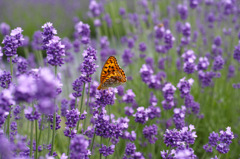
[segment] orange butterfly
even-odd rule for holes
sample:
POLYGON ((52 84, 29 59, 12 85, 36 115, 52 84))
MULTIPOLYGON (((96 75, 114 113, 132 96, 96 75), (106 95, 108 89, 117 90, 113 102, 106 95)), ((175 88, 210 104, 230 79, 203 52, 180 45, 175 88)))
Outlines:
POLYGON ((117 60, 114 56, 110 56, 105 63, 102 69, 102 70, 100 78, 100 84, 97 89, 100 90, 106 89, 110 87, 115 87, 125 83, 127 80, 124 72, 119 66, 117 62, 117 60))
POLYGON ((165 24, 161 23, 157 25, 159 28, 164 27, 164 25, 165 24))

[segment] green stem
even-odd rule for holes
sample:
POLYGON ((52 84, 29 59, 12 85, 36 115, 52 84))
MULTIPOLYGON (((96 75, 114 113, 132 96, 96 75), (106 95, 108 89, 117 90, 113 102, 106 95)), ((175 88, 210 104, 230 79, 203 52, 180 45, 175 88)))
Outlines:
POLYGON ((108 105, 109 113, 109 120, 111 124, 111 110, 110 105, 108 105))
MULTIPOLYGON (((102 149, 102 143, 103 137, 101 135, 101 144, 100 145, 102 149)), ((102 154, 100 152, 100 159, 102 159, 102 154)))
POLYGON ((39 144, 41 140, 42 131, 43 123, 43 113, 41 119, 42 117, 41 121, 40 130, 38 141, 39 144))
POLYGON ((6 131, 8 138, 10 138, 10 134, 9 136, 10 132, 10 124, 11 110, 11 105, 10 107, 9 114, 7 118, 7 131, 6 131))
MULTIPOLYGON (((55 136, 56 122, 56 109, 55 108, 56 100, 55 98, 54 106, 53 121, 53 125, 52 138, 51 153, 51 157, 53 155, 54 145, 55 140, 55 136)), ((57 66, 55 66, 55 78, 57 78, 57 66)))
MULTIPOLYGON (((85 83, 84 82, 82 93, 81 100, 80 109, 79 107, 79 112, 82 113, 82 109, 84 96, 85 87, 85 83)), ((79 127, 80 119, 77 124, 77 131, 78 133, 79 127)))
MULTIPOLYGON (((67 152, 67 156, 69 156, 70 145, 71 139, 69 136, 68 147, 67 152)), ((71 133, 71 128, 70 130, 70 135, 71 133)))
POLYGON ((51 157, 53 154, 54 147, 55 135, 56 121, 56 113, 54 109, 53 121, 53 125, 52 138, 51 152, 51 157))
POLYGON ((32 158, 33 142, 33 133, 34 121, 30 121, 31 123, 31 129, 30 142, 30 158, 32 158))
MULTIPOLYGON (((93 154, 92 151, 95 138, 95 129, 94 131, 94 135, 92 141, 90 150, 91 154, 93 154)), ((91 159, 91 156, 90 157, 91 159)))
MULTIPOLYGON (((9 139, 10 135, 9 137, 10 129, 10 124, 11 110, 11 105, 10 107, 9 114, 7 118, 7 129, 6 133, 9 139)), ((11 82, 13 79, 13 68, 12 57, 10 57, 10 64, 11 78, 11 82)))
MULTIPOLYGON (((88 112, 89 99, 90 95, 90 83, 88 83, 88 91, 87 100, 86 111, 88 112)), ((88 115, 89 113, 90 115, 90 111, 86 116, 86 120, 85 118, 83 128, 85 131, 86 127, 86 123, 88 115)))
POLYGON ((11 76, 13 80, 13 68, 12 57, 10 57, 10 64, 11 76))
POLYGON ((35 159, 37 159, 38 153, 38 122, 39 121, 35 120, 35 129, 36 133, 35 131, 36 135, 35 133, 36 137, 36 148, 35 155, 35 159))

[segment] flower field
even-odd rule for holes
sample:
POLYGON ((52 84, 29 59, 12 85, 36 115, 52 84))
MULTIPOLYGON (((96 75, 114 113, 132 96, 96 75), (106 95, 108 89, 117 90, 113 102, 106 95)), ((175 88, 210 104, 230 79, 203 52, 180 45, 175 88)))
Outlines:
POLYGON ((25 14, 20 21, 17 14, 17 4, 14 12, 7 1, 0 2, 3 17, 0 21, 0 93, 0 159, 28 159, 32 158, 51 159, 180 159, 235 159, 240 157, 240 59, 240 0, 140 0, 92 0, 86 1, 88 7, 81 10, 76 0, 70 0, 67 5, 64 1, 54 1, 42 0, 38 2, 28 2, 21 0, 22 5, 34 15, 42 18, 30 19, 25 14), (51 6, 56 8, 50 12, 47 8, 51 6), (42 8, 46 8, 46 12, 41 13, 42 8))

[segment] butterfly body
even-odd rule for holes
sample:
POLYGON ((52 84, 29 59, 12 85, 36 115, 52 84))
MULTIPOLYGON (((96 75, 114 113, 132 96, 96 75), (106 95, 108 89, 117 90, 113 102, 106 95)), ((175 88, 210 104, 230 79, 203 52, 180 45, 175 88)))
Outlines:
POLYGON ((100 80, 100 84, 97 89, 99 90, 104 89, 106 89, 110 87, 115 87, 124 84, 127 80, 124 72, 119 66, 115 57, 114 56, 110 56, 105 63, 102 70, 100 80))

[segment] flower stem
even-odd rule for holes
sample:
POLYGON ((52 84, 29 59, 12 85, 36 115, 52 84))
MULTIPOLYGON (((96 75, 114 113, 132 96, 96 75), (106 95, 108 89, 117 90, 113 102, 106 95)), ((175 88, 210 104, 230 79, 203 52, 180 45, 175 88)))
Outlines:
POLYGON ((53 125, 52 138, 51 152, 51 157, 53 155, 54 145, 55 138, 55 134, 56 120, 56 112, 54 112, 53 119, 53 125))
MULTIPOLYGON (((82 109, 84 96, 85 87, 85 83, 84 82, 82 93, 81 100, 81 104, 79 110, 79 111, 82 115, 82 109)), ((79 127, 80 119, 77 124, 77 131, 78 133, 79 127)))
MULTIPOLYGON (((52 138, 51 153, 51 157, 53 155, 54 145, 55 139, 55 135, 56 121, 56 107, 55 109, 56 105, 55 105, 54 106, 53 121, 53 125, 52 138)), ((57 66, 55 66, 55 78, 57 78, 57 66)), ((56 104, 56 98, 54 103, 54 104, 56 104)))
MULTIPOLYGON (((92 141, 90 151, 92 155, 92 151, 95 138, 95 129, 94 131, 94 135, 92 141)), ((90 155, 90 157, 91 157, 91 156, 90 155)))
MULTIPOLYGON (((13 68, 12 57, 10 57, 10 66, 11 76, 13 79, 13 68)), ((12 79, 11 78, 11 80, 12 80, 12 79)))
POLYGON ((69 137, 68 145, 67 156, 69 156, 70 144, 71 138, 69 137))
POLYGON ((39 134, 38 143, 40 143, 41 139, 42 132, 43 124, 43 114, 42 114, 40 128, 40 133, 39 134))
MULTIPOLYGON (((101 145, 100 143, 101 147, 102 149, 102 143, 103 137, 101 135, 101 145)), ((102 159, 102 153, 100 153, 100 159, 102 159)))
POLYGON ((35 128, 36 142, 36 148, 35 155, 35 159, 37 159, 38 153, 38 122, 39 121, 35 120, 35 128))
MULTIPOLYGON (((7 129, 6 133, 9 139, 10 136, 9 134, 10 132, 10 124, 11 110, 11 105, 10 107, 9 114, 7 118, 7 129)), ((12 57, 10 57, 10 64, 11 78, 11 82, 13 79, 13 68, 12 57)))
POLYGON ((108 105, 109 113, 109 120, 111 124, 111 110, 110 105, 108 105))
POLYGON ((34 121, 30 121, 31 123, 31 129, 30 142, 30 158, 32 158, 33 142, 33 133, 34 121))
MULTIPOLYGON (((90 81, 88 84, 88 91, 87 100, 86 111, 88 111, 89 102, 90 92, 90 81)), ((86 123, 88 114, 91 114, 89 113, 91 112, 87 113, 86 118, 84 121, 83 129, 85 130, 86 129, 85 126, 86 128, 86 123)))

